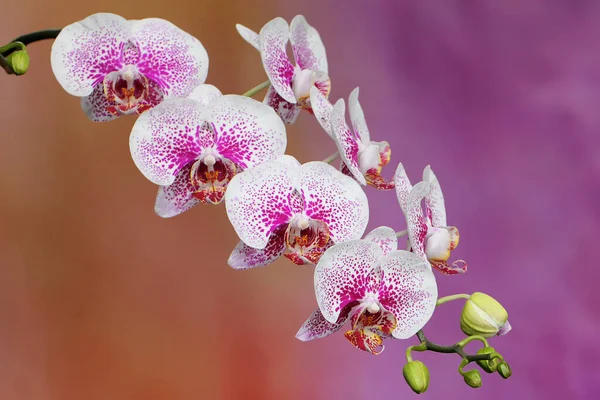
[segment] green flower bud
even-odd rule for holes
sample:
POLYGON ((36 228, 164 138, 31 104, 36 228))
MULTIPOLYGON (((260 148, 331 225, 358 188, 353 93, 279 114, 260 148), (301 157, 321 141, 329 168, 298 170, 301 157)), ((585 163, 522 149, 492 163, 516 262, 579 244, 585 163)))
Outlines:
POLYGON ((462 311, 460 323, 461 329, 466 335, 479 335, 485 337, 499 336, 507 333, 511 328, 508 319, 508 315, 503 306, 490 296, 481 292, 477 292, 472 294, 465 304, 462 311))
POLYGON ((464 380, 470 387, 475 388, 481 387, 482 383, 481 376, 478 370, 469 370, 471 371, 467 371, 464 375, 464 380))
POLYGON ((411 361, 404 366, 403 370, 403 374, 405 379, 407 383, 415 393, 419 394, 423 393, 427 390, 429 383, 430 379, 429 372, 425 364, 420 361, 411 361))
POLYGON ((499 374, 502 378, 507 379, 512 375, 512 372, 509 365, 505 362, 504 361, 500 363, 499 363, 497 367, 497 370, 499 374))
POLYGON ((30 60, 28 53, 24 50, 17 50, 10 54, 6 58, 7 62, 11 67, 15 75, 21 75, 27 72, 29 66, 30 60))
MULTIPOLYGON (((490 373, 496 372, 499 361, 498 357, 491 360, 481 360, 476 362, 485 372, 490 373)), ((477 354, 490 354, 495 353, 495 349, 492 347, 485 347, 478 350, 477 354)))

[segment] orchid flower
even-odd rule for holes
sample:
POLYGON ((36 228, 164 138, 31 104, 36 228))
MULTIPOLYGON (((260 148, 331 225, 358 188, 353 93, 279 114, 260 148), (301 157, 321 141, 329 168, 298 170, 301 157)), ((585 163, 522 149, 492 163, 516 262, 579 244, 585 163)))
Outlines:
POLYGON ((52 47, 51 58, 52 69, 60 85, 70 94, 81 98, 81 106, 89 118, 95 121, 108 121, 124 114, 139 114, 158 104, 167 97, 187 97, 193 89, 205 81, 208 69, 208 56, 203 46, 198 40, 166 20, 155 18, 136 20, 127 20, 120 16, 108 13, 98 13, 65 27, 57 37, 52 47))
POLYGON ((367 226, 369 213, 367 197, 359 184, 328 164, 321 162, 311 162, 301 165, 295 158, 286 155, 274 161, 266 162, 235 176, 231 181, 225 196, 225 203, 228 216, 241 241, 233 251, 228 262, 232 268, 243 269, 267 265, 283 255, 296 264, 316 264, 324 251, 333 244, 360 238, 367 226))
POLYGON ((335 141, 342 160, 342 172, 353 177, 363 185, 367 184, 379 190, 391 190, 394 186, 393 182, 388 182, 381 176, 382 168, 388 164, 391 158, 391 150, 387 141, 375 142, 370 140, 370 134, 365 119, 364 113, 358 99, 359 91, 358 87, 351 92, 349 99, 349 110, 352 129, 348 127, 345 117, 345 103, 343 99, 339 99, 333 107, 323 96, 313 90, 311 94, 311 99, 315 116, 323 128, 335 141))
POLYGON ((235 95, 223 95, 212 85, 202 85, 195 89, 190 98, 169 99, 140 116, 134 124, 130 137, 130 148, 133 160, 144 176, 154 183, 160 186, 156 201, 155 210, 158 215, 165 218, 177 215, 202 202, 216 204, 222 201, 228 184, 236 173, 271 159, 275 159, 284 153, 287 143, 285 125, 271 108, 251 98, 235 95))
POLYGON ((260 52, 264 68, 271 83, 264 102, 276 110, 286 124, 294 124, 302 108, 312 113, 311 104, 310 88, 315 87, 326 97, 330 94, 331 84, 328 74, 328 67, 325 49, 317 30, 308 24, 304 16, 298 15, 292 21, 290 25, 282 18, 278 17, 267 23, 261 30, 259 34, 242 25, 236 25, 237 30, 243 38, 260 52), (286 51, 288 41, 291 41, 296 66, 289 60, 286 51))
POLYGON ((397 239, 394 230, 388 227, 379 227, 368 234, 364 239, 350 241, 334 245, 324 253, 315 269, 314 283, 318 307, 303 325, 295 336, 304 341, 325 337, 339 330, 349 320, 352 328, 345 333, 345 337, 357 348, 373 354, 379 354, 384 350, 383 338, 405 339, 415 334, 429 321, 435 309, 437 297, 437 287, 434 275, 428 262, 414 253, 403 250, 397 250, 397 239))
POLYGON ((466 272, 468 266, 464 260, 456 260, 451 264, 447 264, 452 250, 458 246, 459 240, 459 230, 453 226, 447 226, 444 199, 439 182, 429 165, 424 169, 422 181, 412 186, 401 163, 397 167, 394 178, 396 191, 400 206, 406 218, 410 246, 416 254, 427 258, 433 267, 442 273, 448 275, 452 275, 466 272), (425 216, 421 204, 424 198, 425 216))

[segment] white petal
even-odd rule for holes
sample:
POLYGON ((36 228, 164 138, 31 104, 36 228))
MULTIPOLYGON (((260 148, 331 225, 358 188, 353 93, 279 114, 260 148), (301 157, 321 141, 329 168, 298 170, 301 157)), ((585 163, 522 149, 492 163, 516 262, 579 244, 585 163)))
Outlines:
POLYGON ((202 104, 204 106, 208 106, 208 104, 217 98, 223 96, 219 89, 212 85, 208 84, 203 84, 196 87, 190 94, 188 98, 195 100, 202 104))
POLYGON ((351 93, 349 97, 349 111, 351 123, 355 132, 357 133, 362 143, 366 144, 370 144, 370 134, 366 122, 363 111, 358 99, 359 93, 359 89, 357 86, 351 93))
POLYGON ((286 49, 289 37, 289 27, 286 21, 279 17, 270 21, 261 29, 259 38, 261 55, 262 62, 265 70, 273 87, 282 98, 291 103, 296 104, 296 99, 292 90, 291 83, 294 73, 294 67, 290 62, 286 53, 286 49))
POLYGON ((442 227, 447 225, 446 218, 446 212, 443 194, 438 180, 429 165, 423 170, 423 181, 430 183, 431 190, 424 200, 427 208, 426 211, 431 221, 433 226, 442 227))
POLYGON ((159 187, 155 203, 155 213, 159 216, 165 218, 170 218, 178 215, 192 208, 201 202, 193 196, 195 190, 191 183, 190 175, 191 163, 181 169, 177 175, 175 180, 171 185, 159 187))
POLYGON ((356 180, 362 185, 366 185, 366 180, 359 167, 358 162, 359 142, 357 138, 347 125, 345 118, 345 103, 343 99, 339 99, 334 106, 331 119, 331 130, 334 135, 340 156, 356 180))
POLYGON ((403 213, 406 215, 407 210, 407 206, 409 194, 412 189, 412 186, 408 177, 405 171, 402 163, 399 163, 394 176, 394 181, 396 193, 398 201, 403 213))
POLYGON ((240 24, 236 24, 236 29, 240 35, 244 40, 250 44, 255 48, 260 51, 259 37, 258 33, 257 33, 246 27, 240 24))
POLYGON ((364 237, 364 240, 370 241, 380 246, 382 250, 384 255, 386 255, 398 249, 398 239, 395 231, 391 228, 386 226, 382 226, 373 230, 364 237))
POLYGON ((317 120, 321 126, 330 137, 335 140, 334 136, 332 131, 331 120, 333 109, 333 105, 329 101, 316 86, 313 86, 310 91, 310 104, 313 111, 317 120))
POLYGON ((301 68, 328 73, 328 64, 324 45, 317 30, 308 24, 304 16, 298 15, 291 21, 290 28, 290 37, 295 58, 297 65, 301 68))

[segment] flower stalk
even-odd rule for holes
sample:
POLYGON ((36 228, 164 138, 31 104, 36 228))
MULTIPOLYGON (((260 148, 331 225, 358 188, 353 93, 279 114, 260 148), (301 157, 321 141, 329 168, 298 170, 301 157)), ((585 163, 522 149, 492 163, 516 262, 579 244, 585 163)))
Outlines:
POLYGON ((252 97, 253 96, 259 92, 270 86, 271 84, 269 80, 267 80, 242 94, 242 96, 248 97, 252 97))

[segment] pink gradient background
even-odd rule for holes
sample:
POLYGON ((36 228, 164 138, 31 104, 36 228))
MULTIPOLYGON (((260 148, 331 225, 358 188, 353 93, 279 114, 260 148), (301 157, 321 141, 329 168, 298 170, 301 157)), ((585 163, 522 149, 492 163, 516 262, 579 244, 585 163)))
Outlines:
MULTIPOLYGON (((233 25, 238 22, 257 30, 272 17, 302 14, 318 29, 327 47, 334 101, 358 86, 373 139, 390 141, 393 161, 384 174, 389 178, 400 160, 416 181, 425 165, 431 164, 444 188, 450 223, 460 227, 461 243, 455 254, 469 262, 470 270, 464 277, 437 277, 441 295, 481 290, 493 295, 509 309, 513 332, 492 342, 511 364, 513 376, 505 382, 497 375, 485 375, 482 389, 469 389, 457 374, 458 356, 427 354, 420 358, 429 366, 432 382, 423 399, 600 399, 597 334, 600 324, 596 294, 600 271, 593 267, 599 216, 600 48, 600 2, 591 1, 305 1, 296 3, 279 1, 105 1, 97 6, 75 1, 7 0, 0 35, 3 44, 20 33, 68 24, 98 11, 112 11, 128 18, 163 17, 201 39, 211 57, 208 81, 228 93, 241 93, 265 79, 257 53, 238 36, 233 25)), ((236 273, 225 262, 236 241, 223 207, 201 206, 173 220, 162 220, 152 213, 156 188, 137 171, 129 156, 128 133, 134 120, 126 118, 107 124, 91 124, 79 109, 79 101, 63 91, 53 77, 49 63, 50 42, 30 45, 31 69, 24 77, 0 75, 2 90, 0 127, 0 399, 172 400, 187 399, 391 399, 416 397, 405 384, 402 375, 404 347, 417 341, 392 341, 378 358, 353 349, 340 334, 310 343, 299 343, 293 335, 315 307, 311 267, 297 267, 283 259, 266 268, 236 273)), ((314 120, 304 113, 290 130, 288 152, 304 162, 325 157, 335 149, 314 120)), ((368 189, 372 210, 370 228, 385 224, 400 230, 405 225, 394 195, 368 189)), ((425 330, 432 340, 448 344, 460 337, 458 326, 459 303, 441 307, 425 330)))

